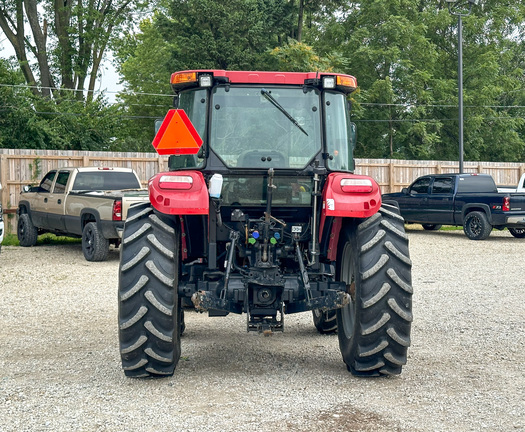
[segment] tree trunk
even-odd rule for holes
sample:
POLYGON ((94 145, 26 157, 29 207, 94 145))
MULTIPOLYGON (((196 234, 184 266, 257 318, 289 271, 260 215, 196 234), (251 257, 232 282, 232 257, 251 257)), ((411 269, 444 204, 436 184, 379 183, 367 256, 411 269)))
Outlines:
POLYGON ((26 13, 32 32, 36 48, 36 55, 41 77, 42 95, 46 97, 51 97, 51 93, 55 86, 51 75, 47 53, 46 40, 46 35, 40 26, 38 18, 37 6, 35 0, 24 0, 26 13))
POLYGON ((70 26, 71 14, 71 0, 55 0, 54 3, 55 23, 55 27, 59 45, 59 59, 61 75, 61 87, 69 89, 74 89, 73 75, 72 58, 73 49, 71 48, 70 36, 68 28, 70 26))
POLYGON ((25 46, 24 20, 23 13, 23 4, 22 0, 16 0, 16 23, 11 20, 7 12, 2 8, 0 8, 0 27, 15 50, 15 54, 22 72, 27 83, 31 88, 32 93, 36 95, 41 95, 36 85, 37 83, 28 61, 25 46))
POLYGON ((301 42, 302 36, 303 25, 304 7, 304 0, 299 0, 299 6, 298 21, 297 40, 299 42, 301 42))

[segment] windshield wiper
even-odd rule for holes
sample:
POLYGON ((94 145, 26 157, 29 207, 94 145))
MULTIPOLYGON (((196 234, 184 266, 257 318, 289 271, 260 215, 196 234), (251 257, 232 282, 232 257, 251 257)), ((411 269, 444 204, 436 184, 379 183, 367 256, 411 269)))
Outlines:
POLYGON ((281 106, 266 89, 262 88, 261 90, 261 94, 268 100, 286 116, 289 120, 307 136, 308 136, 308 133, 302 128, 294 117, 286 111, 286 109, 281 106))

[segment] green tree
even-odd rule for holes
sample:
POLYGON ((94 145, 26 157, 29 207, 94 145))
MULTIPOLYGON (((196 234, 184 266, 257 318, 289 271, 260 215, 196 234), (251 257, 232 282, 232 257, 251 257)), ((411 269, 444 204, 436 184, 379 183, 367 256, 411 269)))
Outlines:
POLYGON ((131 21, 134 12, 144 7, 140 0, 68 0, 64 1, 40 0, 1 0, 0 5, 0 28, 13 48, 26 82, 31 87, 34 94, 50 97, 57 87, 76 91, 76 99, 83 99, 88 77, 88 99, 92 98, 101 62, 111 41, 119 36, 126 24, 131 21), (36 66, 31 65, 32 58, 36 59, 36 66))
POLYGON ((117 52, 118 69, 121 75, 125 78, 124 82, 125 90, 119 94, 120 107, 119 111, 123 118, 121 126, 117 132, 117 140, 113 145, 114 149, 130 151, 152 151, 151 143, 154 137, 154 119, 163 118, 172 105, 173 95, 170 85, 170 75, 172 71, 169 66, 171 58, 170 44, 166 42, 154 24, 155 18, 141 21, 139 32, 127 36, 120 41, 117 52))
POLYGON ((277 70, 282 71, 294 71, 298 72, 307 71, 331 71, 340 64, 341 59, 333 55, 324 58, 315 53, 312 47, 303 43, 297 41, 293 39, 289 39, 287 44, 275 48, 269 52, 277 62, 275 65, 277 70))
MULTIPOLYGON (((347 61, 342 63, 345 71, 357 76, 360 90, 356 95, 355 119, 359 127, 357 155, 361 157, 383 157, 425 159, 458 159, 457 58, 457 18, 449 14, 446 1, 396 0, 389 1, 367 0, 354 2, 346 2, 346 6, 324 20, 323 25, 312 31, 314 49, 323 56, 334 52, 341 53, 347 61)), ((503 3, 495 0, 487 0, 482 7, 473 8, 471 16, 464 18, 463 51, 464 73, 465 133, 465 159, 470 160, 522 160, 524 143, 523 126, 523 109, 499 107, 519 105, 523 87, 525 50, 524 36, 525 8, 520 2, 503 3)))
POLYGON ((266 69, 270 58, 267 50, 277 47, 291 25, 287 4, 284 0, 171 0, 168 16, 158 16, 157 23, 159 30, 172 50, 170 65, 173 71, 186 69, 201 68, 236 69, 249 70, 266 69))
POLYGON ((194 69, 224 69, 265 70, 273 68, 277 61, 270 53, 285 37, 292 25, 288 2, 283 0, 170 0, 149 20, 142 21, 138 32, 123 39, 117 44, 118 68, 127 89, 119 96, 122 102, 121 112, 132 119, 123 122, 124 127, 114 145, 143 151, 150 150, 154 134, 154 119, 163 117, 172 103, 172 93, 169 83, 171 73, 179 70, 194 69))
POLYGON ((103 99, 98 98, 89 103, 75 100, 62 100, 59 105, 49 98, 33 94, 24 83, 24 77, 17 67, 11 64, 8 60, 0 59, 0 120, 0 148, 58 149, 71 150, 109 150, 111 146, 117 125, 118 115, 116 108, 109 106, 103 99))

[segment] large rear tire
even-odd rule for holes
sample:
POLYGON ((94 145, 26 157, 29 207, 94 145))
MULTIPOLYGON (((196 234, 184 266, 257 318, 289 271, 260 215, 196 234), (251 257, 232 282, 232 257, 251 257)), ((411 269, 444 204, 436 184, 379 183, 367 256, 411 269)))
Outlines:
POLYGON ((408 240, 404 230, 404 222, 395 206, 383 204, 379 212, 366 220, 349 220, 342 228, 338 249, 337 270, 338 279, 347 283, 348 291, 352 299, 349 305, 337 310, 338 335, 341 352, 348 369, 352 374, 360 376, 375 376, 399 374, 407 359, 407 351, 410 344, 410 335, 412 316, 411 262, 409 257, 408 240))
POLYGON ((182 312, 177 291, 180 268, 180 226, 178 220, 155 212, 149 203, 131 207, 124 227, 119 274, 119 335, 122 366, 126 375, 132 377, 154 377, 171 376, 180 358, 181 350, 180 336, 181 332, 182 312))
POLYGON ((38 236, 38 230, 33 224, 30 217, 28 213, 24 213, 19 215, 17 229, 17 235, 20 245, 20 246, 27 247, 35 246, 37 242, 38 236))

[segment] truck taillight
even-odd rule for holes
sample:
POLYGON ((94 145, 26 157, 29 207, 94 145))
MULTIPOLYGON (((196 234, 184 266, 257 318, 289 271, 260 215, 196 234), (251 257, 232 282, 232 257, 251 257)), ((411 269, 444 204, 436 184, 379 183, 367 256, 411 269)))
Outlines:
POLYGON ((502 209, 504 211, 510 211, 510 197, 507 196, 503 198, 503 202, 502 209))
POLYGON ((122 203, 120 200, 117 200, 113 202, 112 219, 114 221, 121 221, 122 219, 122 203))
POLYGON ((159 180, 159 187, 163 189, 184 190, 190 190, 193 184, 193 179, 191 176, 179 175, 162 175, 159 180))
POLYGON ((343 192, 348 193, 371 193, 373 189, 373 185, 371 179, 351 178, 344 178, 340 180, 340 185, 343 192))

